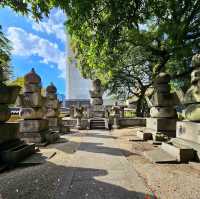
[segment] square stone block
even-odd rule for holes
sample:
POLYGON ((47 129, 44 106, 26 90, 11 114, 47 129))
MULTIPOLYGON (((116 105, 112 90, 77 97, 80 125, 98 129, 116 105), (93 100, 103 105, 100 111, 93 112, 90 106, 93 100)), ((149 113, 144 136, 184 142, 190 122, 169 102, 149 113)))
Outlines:
POLYGON ((146 127, 149 129, 151 129, 155 131, 176 131, 176 121, 177 121, 176 119, 164 118, 146 118, 146 127))
POLYGON ((176 131, 176 135, 179 139, 180 138, 194 142, 200 144, 200 123, 195 122, 183 121, 179 121, 181 122, 177 122, 176 131))
POLYGON ((100 105, 94 105, 92 108, 93 111, 105 111, 105 110, 104 106, 100 105))
POLYGON ((47 118, 47 119, 49 122, 49 127, 56 127, 60 125, 60 119, 56 117, 54 118, 47 118))
POLYGON ((0 123, 0 144, 1 144, 10 140, 14 140, 18 138, 19 134, 19 123, 9 122, 5 122, 7 123, 0 123))
POLYGON ((32 108, 37 107, 42 107, 43 101, 42 97, 40 93, 25 93, 23 97, 23 106, 26 107, 34 107, 32 108))
POLYGON ((23 133, 29 133, 42 131, 48 129, 48 120, 47 120, 41 119, 43 120, 26 120, 20 121, 20 132, 23 133))
POLYGON ((49 110, 49 108, 52 109, 58 109, 59 107, 59 101, 56 99, 52 100, 54 99, 50 100, 47 100, 45 104, 45 105, 49 110))
POLYGON ((26 141, 28 143, 39 143, 46 142, 46 135, 50 132, 47 130, 43 131, 37 132, 28 133, 30 132, 25 133, 21 133, 21 135, 20 135, 22 140, 26 141))
POLYGON ((44 114, 41 108, 37 109, 29 108, 22 108, 20 114, 23 119, 42 119, 44 115, 44 114))

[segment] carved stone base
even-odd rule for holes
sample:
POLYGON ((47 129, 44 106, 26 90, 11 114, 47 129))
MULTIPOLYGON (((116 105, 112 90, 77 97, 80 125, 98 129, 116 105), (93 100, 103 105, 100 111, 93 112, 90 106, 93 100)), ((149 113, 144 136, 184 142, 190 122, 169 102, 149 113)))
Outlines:
POLYGON ((30 132, 28 133, 37 132, 43 131, 48 129, 48 121, 44 119, 40 119, 42 120, 26 120, 20 121, 20 131, 21 133, 25 133, 30 132))
POLYGON ((177 121, 176 119, 164 118, 146 118, 146 127, 147 129, 151 129, 157 131, 174 131, 175 133, 176 129, 176 121, 177 121))

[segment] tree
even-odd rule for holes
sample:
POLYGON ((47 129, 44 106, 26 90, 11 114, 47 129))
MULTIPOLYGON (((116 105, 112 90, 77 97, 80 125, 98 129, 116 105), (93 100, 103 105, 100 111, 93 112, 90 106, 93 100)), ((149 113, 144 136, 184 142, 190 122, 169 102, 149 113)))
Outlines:
MULTIPOLYGON (((200 0, 159 0, 120 0, 116 1, 112 0, 83 0, 79 1, 75 0, 49 0, 45 1, 39 0, 35 1, 31 0, 16 1, 4 0, 2 5, 10 7, 25 14, 31 12, 36 19, 41 19, 43 13, 47 15, 52 7, 59 7, 65 11, 68 15, 67 28, 76 47, 76 57, 78 60, 79 66, 84 76, 99 76, 105 84, 114 78, 113 73, 124 71, 120 60, 126 59, 125 55, 128 47, 133 49, 137 48, 142 49, 141 54, 145 59, 147 55, 147 62, 150 67, 153 80, 160 71, 166 71, 170 73, 174 79, 173 86, 181 86, 185 79, 187 80, 191 58, 193 54, 199 52, 200 46, 200 0)), ((137 65, 133 64, 143 71, 144 64, 137 65)))
POLYGON ((2 70, 7 76, 8 77, 11 71, 11 67, 10 65, 11 57, 10 59, 11 53, 10 55, 11 48, 9 40, 6 38, 2 31, 1 25, 0 27, 0 70, 2 70))

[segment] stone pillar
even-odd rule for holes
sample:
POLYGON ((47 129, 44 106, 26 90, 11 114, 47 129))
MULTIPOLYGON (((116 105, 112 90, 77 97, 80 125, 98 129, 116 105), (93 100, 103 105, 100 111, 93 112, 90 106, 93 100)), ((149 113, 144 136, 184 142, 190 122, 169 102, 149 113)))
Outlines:
POLYGON ((115 129, 119 129, 120 127, 119 121, 120 115, 120 108, 121 110, 120 106, 117 105, 117 101, 112 108, 113 113, 114 111, 113 125, 112 127, 115 129))
MULTIPOLYGON (((150 109, 150 118, 147 118, 146 123, 146 128, 145 133, 148 134, 152 134, 154 140, 157 141, 162 141, 166 140, 171 137, 175 137, 176 126, 177 116, 176 111, 174 107, 178 102, 177 97, 175 93, 170 93, 170 88, 169 84, 170 80, 170 76, 168 74, 164 73, 160 73, 157 78, 154 84, 154 89, 153 94, 149 102, 151 108, 150 109)), ((150 136, 146 136, 144 137, 148 137, 150 136)))
POLYGON ((44 119, 43 120, 44 114, 44 102, 43 98, 41 94, 41 79, 39 75, 38 76, 33 68, 29 73, 24 76, 24 92, 22 96, 21 97, 21 105, 22 107, 21 112, 21 116, 23 119, 20 123, 20 130, 21 136, 26 142, 41 144, 41 143, 45 144, 49 142, 48 139, 49 141, 50 134, 48 124, 48 120, 44 119))
POLYGON ((35 146, 34 144, 30 145, 28 145, 21 140, 19 138, 19 124, 15 122, 8 122, 9 119, 11 115, 10 110, 8 106, 10 104, 14 104, 18 95, 20 90, 20 86, 8 86, 3 83, 6 79, 4 75, 3 71, 0 67, 0 133, 0 162, 14 164, 19 161, 26 157, 35 152, 35 146))
POLYGON ((81 120, 83 116, 83 109, 84 111, 83 107, 76 107, 75 110, 75 118, 77 118, 77 122, 76 127, 79 131, 80 130, 82 129, 81 120))
POLYGON ((90 90, 91 103, 91 107, 92 117, 95 118, 104 118, 105 116, 105 109, 103 105, 103 98, 102 98, 104 91, 101 85, 101 81, 98 79, 97 79, 92 82, 92 90, 90 90))
POLYGON ((57 98, 57 89, 52 83, 46 88, 46 92, 45 109, 46 109, 45 118, 48 120, 49 124, 49 129, 53 131, 57 131, 60 132, 60 128, 61 124, 59 116, 59 100, 57 98))

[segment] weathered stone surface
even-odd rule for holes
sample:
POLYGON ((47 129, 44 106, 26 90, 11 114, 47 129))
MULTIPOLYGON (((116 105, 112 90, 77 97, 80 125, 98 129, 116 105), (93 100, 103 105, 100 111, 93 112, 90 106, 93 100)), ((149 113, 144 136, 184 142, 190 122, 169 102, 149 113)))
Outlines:
POLYGON ((0 104, 0 122, 4 122, 8 120, 9 120, 9 119, 11 115, 10 111, 7 105, 5 104, 0 104))
POLYGON ((29 133, 42 131, 48 129, 48 121, 43 119, 44 120, 26 120, 20 121, 20 132, 22 133, 26 132, 24 133, 29 133))
POLYGON ((53 99, 55 100, 52 99, 51 100, 47 100, 45 104, 45 106, 49 109, 58 109, 59 107, 59 103, 57 99, 53 99))
POLYGON ((161 72, 158 76, 155 82, 155 84, 168 84, 170 80, 170 75, 166 73, 161 72))
POLYGON ((170 93, 161 93, 157 92, 153 95, 151 100, 154 106, 169 107, 173 107, 176 102, 177 104, 177 100, 175 95, 170 93))
POLYGON ((58 110, 50 109, 48 109, 45 115, 47 117, 45 118, 58 117, 59 115, 59 114, 58 110))
POLYGON ((162 149, 160 148, 157 149, 149 151, 145 151, 144 154, 144 156, 152 162, 155 163, 177 163, 177 161, 176 157, 173 156, 168 153, 162 149))
POLYGON ((166 143, 162 143, 161 148, 168 153, 176 158, 178 162, 188 162, 192 160, 194 160, 195 156, 195 151, 191 148, 187 146, 181 145, 183 146, 173 146, 172 144, 166 143))
POLYGON ((40 109, 26 108, 22 108, 20 114, 20 116, 24 119, 42 119, 44 115, 43 111, 41 110, 43 109, 38 108, 40 109))
POLYGON ((138 118, 119 118, 119 122, 121 127, 125 127, 138 126, 146 126, 146 118, 142 118, 136 117, 138 118))
POLYGON ((53 93, 47 93, 46 96, 47 98, 52 99, 57 99, 57 94, 53 93))
POLYGON ((7 86, 3 84, 1 84, 0 89, 0 104, 14 104, 16 100, 17 96, 18 95, 21 88, 22 87, 16 86, 7 86))
POLYGON ((46 130, 47 131, 34 132, 32 133, 28 132, 30 133, 26 132, 20 134, 22 135, 20 135, 22 139, 28 143, 39 143, 46 142, 46 137, 44 136, 50 132, 46 130))
POLYGON ((93 105, 92 107, 92 111, 105 111, 105 108, 101 105, 93 105))
POLYGON ((17 123, 11 122, 7 122, 5 123, 0 123, 0 144, 1 144, 10 140, 14 140, 18 138, 19 132, 19 124, 17 123))
POLYGON ((49 127, 58 127, 60 124, 60 118, 56 117, 52 117, 54 118, 47 118, 47 119, 49 122, 49 127))
POLYGON ((177 115, 176 110, 172 107, 153 107, 150 109, 150 113, 151 117, 156 118, 175 118, 177 115))
POLYGON ((34 153, 35 153, 35 146, 34 144, 30 144, 22 143, 20 146, 20 144, 14 147, 7 149, 9 150, 1 151, 1 159, 4 163, 11 164, 15 164, 20 161, 24 159, 34 153))
POLYGON ((35 72, 34 68, 33 67, 32 70, 24 76, 25 85, 26 84, 39 84, 37 85, 41 84, 41 79, 39 75, 35 72))
POLYGON ((22 92, 27 93, 40 93, 41 91, 41 87, 36 84, 25 84, 24 87, 24 91, 22 92))
POLYGON ((176 119, 164 118, 146 118, 146 125, 147 129, 151 129, 157 131, 174 131, 175 133, 176 129, 176 119))
POLYGON ((189 105, 188 105, 184 111, 184 118, 190 121, 200 121, 200 104, 191 104, 189 105))
POLYGON ((196 143, 199 143, 200 145, 200 123, 185 121, 179 122, 181 121, 177 122, 176 131, 176 135, 178 138, 182 138, 183 139, 192 141, 196 143))
POLYGON ((101 98, 91 98, 91 104, 94 105, 102 105, 103 103, 103 99, 101 98))
POLYGON ((33 107, 31 108, 37 107, 35 108, 39 107, 42 107, 43 103, 42 97, 40 93, 24 93, 23 100, 23 107, 28 107, 26 108, 33 107))

